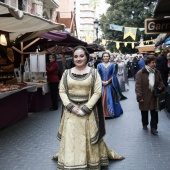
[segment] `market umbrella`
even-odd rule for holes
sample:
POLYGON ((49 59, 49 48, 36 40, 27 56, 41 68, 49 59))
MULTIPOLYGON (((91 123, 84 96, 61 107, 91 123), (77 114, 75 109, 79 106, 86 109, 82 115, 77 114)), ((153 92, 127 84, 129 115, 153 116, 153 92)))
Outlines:
POLYGON ((79 45, 81 45, 86 46, 87 44, 86 42, 82 41, 66 32, 58 32, 54 31, 50 31, 40 36, 42 38, 54 41, 58 45, 73 47, 79 45))
POLYGON ((44 53, 49 54, 47 53, 56 54, 71 54, 73 52, 73 48, 69 47, 61 46, 56 46, 52 47, 41 52, 44 53))
POLYGON ((98 44, 96 44, 90 43, 92 44, 87 44, 86 48, 90 54, 91 53, 101 51, 105 51, 105 48, 102 46, 98 44))
MULTIPOLYGON (((48 49, 52 47, 58 46, 73 47, 80 45, 82 46, 86 46, 87 44, 86 42, 82 41, 66 32, 62 32, 50 31, 49 32, 42 34, 39 36, 35 38, 25 41, 25 39, 27 39, 28 35, 30 38, 32 33, 28 33, 22 36, 16 40, 16 43, 23 42, 24 42, 24 46, 28 46, 26 45, 31 44, 29 47, 24 49, 24 52, 35 52, 38 46, 40 47, 40 51, 42 51, 48 49), (36 41, 34 40, 39 39, 36 41), (35 43, 32 43, 33 42, 35 43)), ((18 46, 19 49, 19 44, 14 46, 18 46)))

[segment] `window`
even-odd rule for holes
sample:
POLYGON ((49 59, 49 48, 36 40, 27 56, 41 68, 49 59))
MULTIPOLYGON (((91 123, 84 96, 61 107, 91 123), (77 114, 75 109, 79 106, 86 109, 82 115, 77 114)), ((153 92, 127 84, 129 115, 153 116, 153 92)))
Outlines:
POLYGON ((18 0, 18 9, 23 11, 27 11, 27 0, 18 0))

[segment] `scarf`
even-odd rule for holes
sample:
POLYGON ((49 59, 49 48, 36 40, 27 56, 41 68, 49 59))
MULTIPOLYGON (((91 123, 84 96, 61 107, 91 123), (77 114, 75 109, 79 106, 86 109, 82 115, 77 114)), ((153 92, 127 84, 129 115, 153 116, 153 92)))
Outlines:
POLYGON ((151 90, 152 92, 154 89, 155 80, 155 76, 154 72, 155 74, 155 69, 150 68, 149 66, 145 65, 145 69, 148 71, 149 75, 148 80, 149 78, 149 87, 151 90))

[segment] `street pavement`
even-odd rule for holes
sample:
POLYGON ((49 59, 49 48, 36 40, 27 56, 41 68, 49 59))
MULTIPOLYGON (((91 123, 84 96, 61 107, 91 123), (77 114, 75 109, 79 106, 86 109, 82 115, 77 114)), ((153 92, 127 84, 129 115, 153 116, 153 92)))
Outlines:
MULTIPOLYGON (((107 133, 104 138, 104 139, 108 146, 118 153, 124 156, 126 159, 119 161, 110 161, 110 164, 107 170, 170 170, 170 120, 164 110, 159 113, 158 136, 155 136, 150 133, 150 128, 146 131, 142 130, 141 117, 135 97, 135 93, 134 88, 135 84, 133 80, 130 80, 129 91, 123 93, 129 99, 121 101, 124 112, 122 116, 114 119, 106 119, 106 129, 107 133)), ((58 111, 49 111, 49 108, 40 112, 34 113, 29 113, 29 116, 21 121, 7 128, 0 131, 0 170, 57 170, 57 162, 51 159, 54 154, 56 154, 59 148, 59 142, 56 137, 59 125, 61 106, 58 111)))

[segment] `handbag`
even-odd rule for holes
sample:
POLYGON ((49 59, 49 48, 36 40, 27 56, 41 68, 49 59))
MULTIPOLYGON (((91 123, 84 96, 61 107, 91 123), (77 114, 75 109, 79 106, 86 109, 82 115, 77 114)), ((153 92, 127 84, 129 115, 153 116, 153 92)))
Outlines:
POLYGON ((153 92, 155 97, 159 97, 157 96, 163 92, 163 91, 158 88, 159 87, 154 87, 154 88, 153 92))
POLYGON ((165 99, 165 93, 167 92, 164 91, 162 92, 161 93, 157 95, 156 99, 157 105, 157 110, 159 111, 163 110, 166 106, 165 99))

